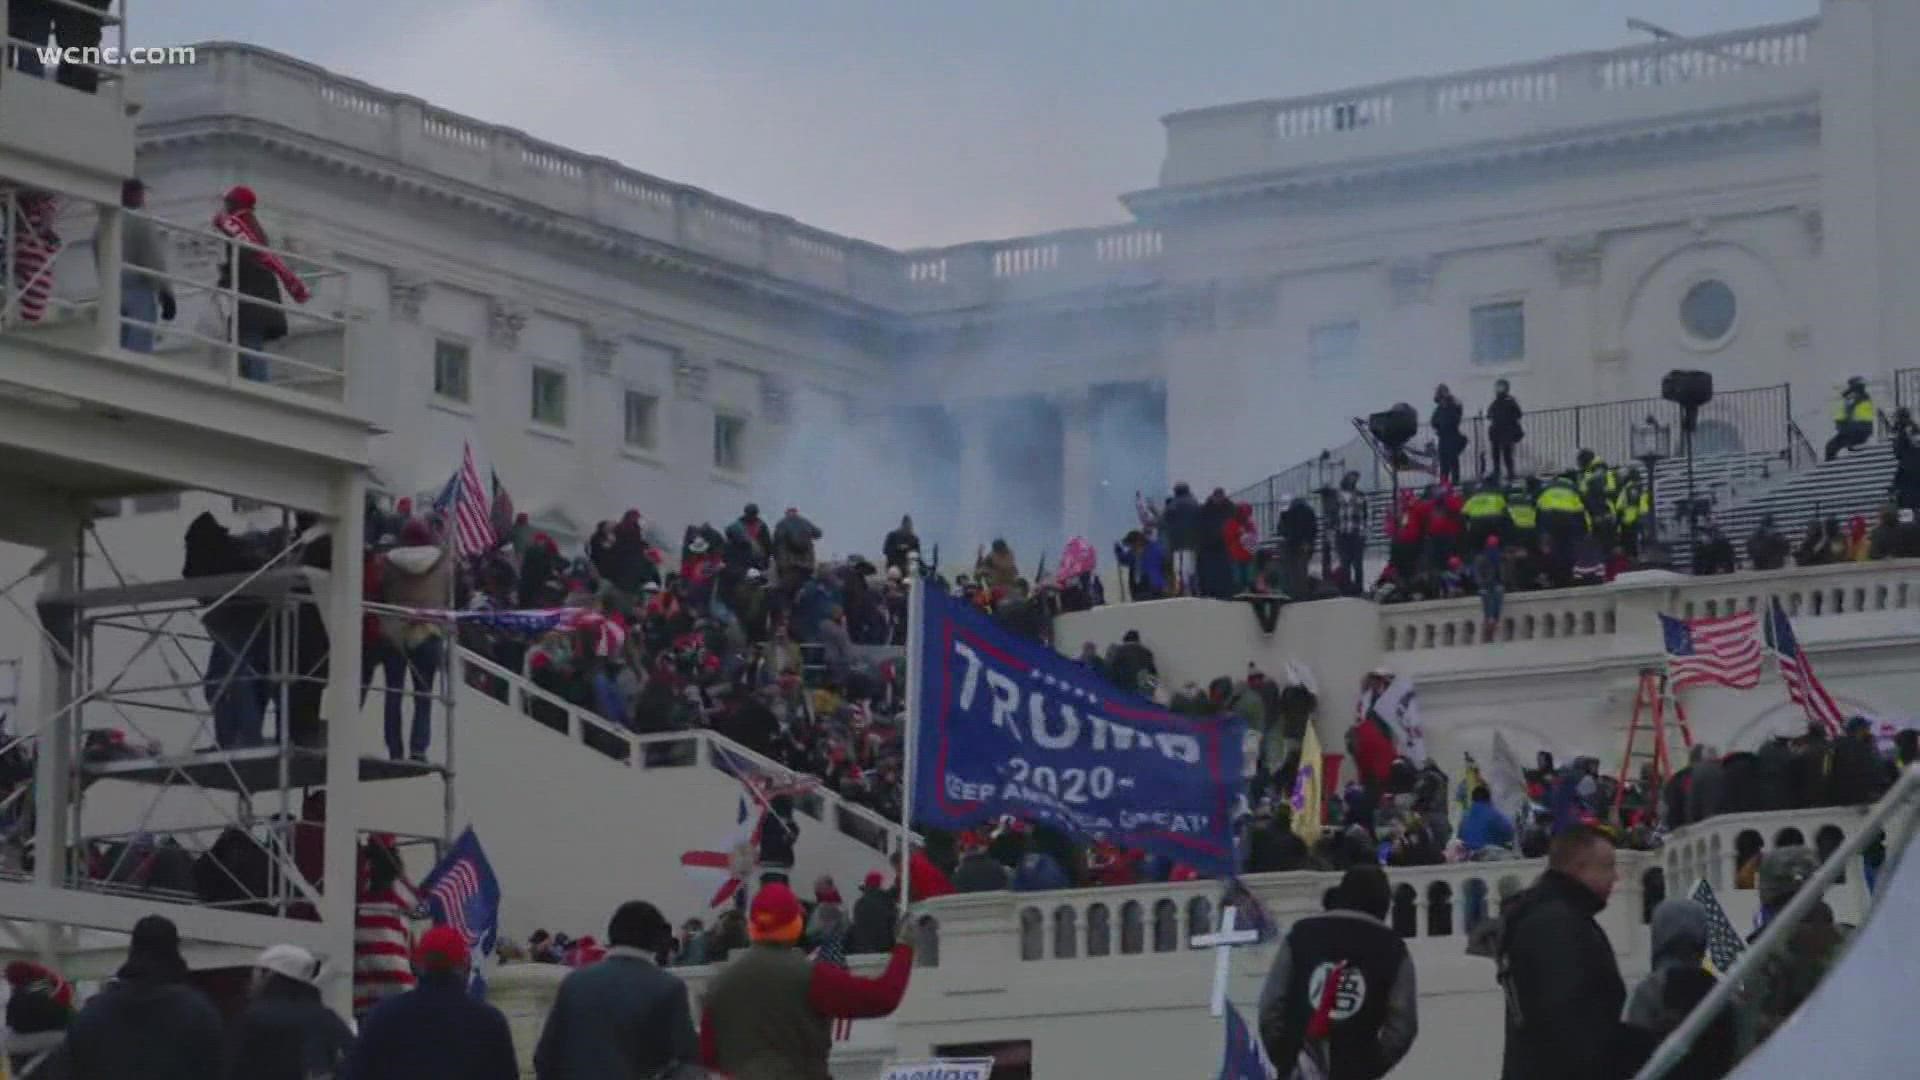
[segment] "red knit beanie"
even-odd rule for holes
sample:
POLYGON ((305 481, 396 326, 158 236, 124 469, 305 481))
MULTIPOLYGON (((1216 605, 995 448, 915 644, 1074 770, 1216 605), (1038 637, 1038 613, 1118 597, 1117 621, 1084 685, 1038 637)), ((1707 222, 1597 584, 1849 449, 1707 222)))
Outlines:
POLYGON ((804 929, 804 914, 801 904, 787 885, 776 882, 763 885, 755 895, 750 908, 749 935, 754 942, 771 942, 790 945, 798 941, 804 929))

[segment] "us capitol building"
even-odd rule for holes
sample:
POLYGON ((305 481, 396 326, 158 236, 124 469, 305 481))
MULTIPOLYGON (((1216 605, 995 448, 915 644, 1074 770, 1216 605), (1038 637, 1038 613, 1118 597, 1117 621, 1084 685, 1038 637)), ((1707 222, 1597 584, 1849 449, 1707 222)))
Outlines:
MULTIPOLYGON (((677 862, 732 816, 739 787, 716 770, 609 761, 577 714, 555 729, 526 722, 526 684, 466 653, 449 699, 457 745, 427 764, 378 762, 378 700, 359 726, 333 724, 323 746, 208 770, 75 763, 76 715, 112 726, 113 662, 155 668, 133 645, 73 645, 197 602, 172 584, 188 518, 273 504, 357 536, 366 492, 412 497, 439 489, 468 446, 541 528, 573 551, 598 521, 640 507, 673 544, 684 525, 797 505, 824 527, 828 551, 871 554, 904 512, 956 562, 998 535, 1027 563, 1078 534, 1103 549, 1132 523, 1134 491, 1245 486, 1354 436, 1348 420, 1449 384, 1474 413, 1503 378, 1530 411, 1653 396, 1670 369, 1710 370, 1720 394, 1768 390, 1781 428, 1824 438, 1838 386, 1858 374, 1888 408, 1910 382, 1920 327, 1920 110, 1920 6, 1898 0, 1825 0, 1817 19, 1168 116, 1159 184, 1120 195, 1131 224, 903 252, 851 239, 243 44, 201 44, 196 65, 147 69, 92 96, 0 71, 0 186, 53 190, 100 215, 99 258, 118 261, 120 180, 143 177, 179 278, 211 281, 222 244, 203 231, 221 191, 247 184, 274 247, 316 274, 309 311, 279 349, 305 381, 259 386, 186 368, 205 309, 186 302, 152 354, 130 354, 86 307, 119 299, 93 268, 91 227, 71 231, 46 324, 3 323, 0 580, 42 587, 0 615, 0 656, 22 657, 13 735, 41 739, 31 835, 40 852, 187 820, 179 774, 249 827, 322 782, 340 819, 323 824, 326 874, 313 923, 172 905, 197 963, 229 962, 286 939, 335 957, 350 953, 355 827, 441 841, 468 822, 484 835, 506 889, 505 930, 592 926, 641 889, 677 919, 701 909, 677 862), (630 852, 624 875, 596 872, 613 850, 630 852)), ((1661 655, 1656 613, 1697 616, 1781 599, 1843 709, 1894 719, 1920 699, 1920 569, 1894 561, 1512 595, 1504 643, 1476 642, 1474 602, 1298 604, 1264 633, 1243 606, 1191 599, 1106 607, 1061 620, 1062 650, 1140 630, 1171 683, 1300 663, 1321 685, 1320 743, 1339 749, 1352 688, 1376 666, 1417 677, 1434 756, 1453 765, 1504 731, 1518 748, 1617 760, 1638 673, 1661 655)), ((868 1077, 893 1058, 994 1053, 1013 1075, 1199 1076, 1217 1068, 1220 1026, 1206 1011, 1214 957, 1186 943, 1215 924, 1215 883, 944 897, 905 1006, 836 1047, 836 1076, 868 1077)), ((1487 1076, 1498 1070, 1501 1001, 1490 961, 1464 954, 1469 901, 1537 864, 1466 864, 1393 870, 1421 983, 1421 1036, 1399 1076, 1487 1076)), ((1650 853, 1621 852, 1622 883, 1602 918, 1630 982, 1647 970, 1646 891, 1708 878, 1741 926, 1758 901, 1734 886, 1731 854, 1743 832, 1848 835, 1861 815, 1844 808, 1710 819, 1650 853)), ((84 984, 111 970, 112 938, 153 905, 105 893, 48 859, 0 870, 0 913, 84 984)), ((357 692, 359 569, 277 572, 262 603, 319 605, 334 633, 329 702, 357 692)), ((802 836, 798 862, 849 883, 886 864, 898 829, 831 800, 802 836)), ((1802 721, 1776 687, 1763 698, 1710 689, 1688 700, 1697 739, 1735 747, 1802 721)), ((1252 883, 1280 923, 1316 910, 1331 880, 1303 872, 1252 883)), ((493 983, 529 1051, 549 985, 530 965, 493 983)), ((1239 949, 1227 992, 1250 1015, 1271 948, 1239 949)), ((1866 908, 1860 873, 1829 898, 1843 920, 1866 908)))

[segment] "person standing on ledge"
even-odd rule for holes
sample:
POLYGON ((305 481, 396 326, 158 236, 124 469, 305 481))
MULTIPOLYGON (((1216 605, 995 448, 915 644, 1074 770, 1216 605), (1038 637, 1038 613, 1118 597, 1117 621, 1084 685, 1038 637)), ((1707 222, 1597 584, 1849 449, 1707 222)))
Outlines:
POLYGON ((773 882, 758 889, 750 909, 749 934, 754 945, 729 963, 708 989, 700 1034, 704 1065, 735 1080, 832 1080, 828 1067, 833 1020, 884 1017, 896 1010, 907 989, 914 953, 912 917, 903 924, 885 971, 875 979, 857 976, 824 960, 812 960, 797 947, 804 929, 804 911, 788 885, 773 882))

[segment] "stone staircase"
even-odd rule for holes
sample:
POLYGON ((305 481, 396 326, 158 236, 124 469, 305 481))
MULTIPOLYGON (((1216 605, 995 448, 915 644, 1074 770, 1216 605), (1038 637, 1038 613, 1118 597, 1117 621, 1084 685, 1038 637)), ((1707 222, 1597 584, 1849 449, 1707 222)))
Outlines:
MULTIPOLYGON (((1891 443, 1877 441, 1830 462, 1819 463, 1782 476, 1774 482, 1744 491, 1735 488, 1732 500, 1715 505, 1714 518, 1745 560, 1745 540, 1765 514, 1773 514, 1778 528, 1796 543, 1810 523, 1829 517, 1839 518, 1843 524, 1855 514, 1866 516, 1870 526, 1877 523, 1878 514, 1887 501, 1894 467, 1891 443)), ((1676 561, 1684 561, 1687 552, 1676 546, 1676 561)), ((1670 509, 1663 521, 1663 529, 1674 520, 1670 509)))

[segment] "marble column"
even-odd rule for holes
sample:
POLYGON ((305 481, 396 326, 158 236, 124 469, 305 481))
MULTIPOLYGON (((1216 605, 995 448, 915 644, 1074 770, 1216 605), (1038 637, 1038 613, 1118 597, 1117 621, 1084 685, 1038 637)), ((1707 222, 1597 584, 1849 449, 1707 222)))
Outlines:
POLYGON ((1069 537, 1082 536, 1092 540, 1095 471, 1090 391, 1086 388, 1078 388, 1055 396, 1054 403, 1059 411, 1062 441, 1062 510, 1061 514, 1062 532, 1055 545, 1056 549, 1069 537))
POLYGON ((957 507, 944 561, 951 567, 965 566, 970 572, 974 549, 993 539, 987 533, 994 490, 990 450, 992 434, 991 414, 984 403, 965 403, 949 408, 960 434, 960 462, 957 507))

